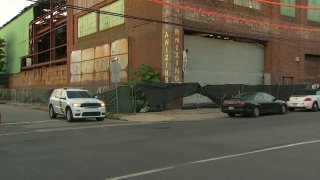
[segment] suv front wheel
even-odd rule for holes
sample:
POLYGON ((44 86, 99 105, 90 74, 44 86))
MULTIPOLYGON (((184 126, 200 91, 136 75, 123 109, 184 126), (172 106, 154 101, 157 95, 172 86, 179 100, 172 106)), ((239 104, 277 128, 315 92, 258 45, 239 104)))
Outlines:
POLYGON ((100 117, 95 119, 98 121, 102 121, 106 118, 102 117, 100 117))
POLYGON ((72 122, 74 120, 73 117, 72 110, 68 107, 66 110, 66 118, 68 122, 72 122))

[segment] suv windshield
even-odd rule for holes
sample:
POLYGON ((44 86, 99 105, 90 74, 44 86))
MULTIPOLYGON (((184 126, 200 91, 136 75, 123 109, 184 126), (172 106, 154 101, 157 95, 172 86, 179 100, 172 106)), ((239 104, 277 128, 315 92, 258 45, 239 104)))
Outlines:
POLYGON ((234 97, 237 98, 247 100, 254 100, 257 94, 258 93, 242 93, 244 94, 240 94, 234 97))
POLYGON ((88 91, 67 91, 67 94, 68 98, 72 99, 75 98, 93 98, 93 95, 88 91))

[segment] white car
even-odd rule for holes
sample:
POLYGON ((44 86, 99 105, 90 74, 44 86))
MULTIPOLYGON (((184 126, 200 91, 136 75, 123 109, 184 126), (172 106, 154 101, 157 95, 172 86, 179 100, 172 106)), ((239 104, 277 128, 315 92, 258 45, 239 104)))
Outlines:
POLYGON ((75 119, 90 118, 96 118, 97 121, 102 121, 105 119, 106 113, 105 103, 104 102, 93 97, 93 96, 89 91, 82 89, 77 89, 64 88, 60 89, 55 89, 51 95, 48 106, 49 110, 49 115, 51 119, 55 118, 59 115, 66 116, 67 121, 71 122, 75 119))
POLYGON ((292 95, 287 102, 287 105, 290 111, 294 111, 296 109, 306 109, 310 110, 315 111, 315 112, 319 110, 320 100, 320 90, 301 90, 296 93, 298 95, 292 95))

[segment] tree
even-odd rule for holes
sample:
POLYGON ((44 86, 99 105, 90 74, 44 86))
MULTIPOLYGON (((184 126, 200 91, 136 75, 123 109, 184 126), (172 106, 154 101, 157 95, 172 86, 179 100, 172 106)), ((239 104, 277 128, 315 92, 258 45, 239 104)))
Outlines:
POLYGON ((5 56, 4 48, 5 46, 5 40, 4 39, 0 38, 0 72, 3 71, 5 65, 5 61, 3 59, 5 56))
POLYGON ((129 83, 131 87, 132 89, 133 87, 133 92, 132 96, 134 97, 135 107, 135 112, 138 111, 138 112, 144 107, 147 105, 147 100, 145 96, 139 87, 140 84, 155 83, 157 83, 161 82, 161 78, 160 74, 155 71, 150 67, 146 64, 141 64, 137 70, 133 72, 133 74, 129 83))
POLYGON ((138 69, 134 72, 132 77, 131 78, 131 84, 135 85, 137 84, 154 83, 159 83, 161 81, 160 76, 158 73, 153 70, 146 64, 141 64, 138 69))

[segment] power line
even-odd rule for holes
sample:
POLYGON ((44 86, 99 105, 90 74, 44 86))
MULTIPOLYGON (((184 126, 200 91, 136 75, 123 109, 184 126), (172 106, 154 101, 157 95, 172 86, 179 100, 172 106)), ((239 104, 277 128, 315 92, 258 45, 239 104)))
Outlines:
POLYGON ((266 0, 254 0, 261 3, 276 5, 283 6, 292 7, 300 9, 305 9, 316 10, 320 10, 320 7, 310 6, 302 6, 293 4, 283 3, 277 2, 266 0))
POLYGON ((245 18, 228 15, 218 13, 214 11, 209 11, 197 8, 184 6, 179 4, 175 4, 173 3, 167 2, 160 0, 146 0, 157 4, 165 5, 171 7, 188 11, 202 14, 212 16, 219 17, 221 18, 235 20, 241 22, 247 22, 253 24, 263 25, 263 26, 280 28, 285 29, 294 30, 298 30, 310 32, 320 32, 320 28, 307 28, 295 26, 290 26, 278 24, 272 24, 260 21, 253 20, 245 18))
MULTIPOLYGON (((220 31, 214 30, 216 31, 212 32, 212 29, 204 28, 200 28, 193 26, 185 25, 187 24, 175 23, 166 21, 140 17, 136 16, 122 14, 105 11, 100 10, 91 8, 87 8, 79 6, 73 5, 64 4, 63 6, 67 8, 85 11, 87 12, 91 12, 113 16, 121 17, 131 19, 157 23, 170 25, 177 26, 187 29, 191 29, 201 31, 201 32, 206 31, 210 33, 223 34, 229 35, 230 36, 234 36, 241 37, 240 33, 235 34, 229 33, 225 31, 220 31)), ((260 39, 261 40, 266 41, 264 40, 272 38, 275 39, 279 39, 286 40, 294 42, 298 42, 299 40, 292 39, 288 38, 278 37, 271 37, 267 35, 263 35, 259 34, 262 32, 257 32, 258 34, 255 34, 255 37, 260 39)), ((40 1, 32 0, 25 0, 28 1, 37 3, 34 5, 39 5, 38 3, 58 4, 59 5, 60 3, 55 2, 51 0, 38 0, 40 1)), ((186 8, 188 9, 195 10, 199 10, 200 13, 209 12, 207 11, 194 8, 186 8)), ((305 40, 302 42, 318 42, 320 41, 312 40, 305 40)), ((165 2, 157 0, 147 0, 145 1, 156 2, 161 2, 165 3, 165 2)), ((249 39, 251 38, 247 38, 246 34, 241 35, 244 36, 241 38, 249 39)), ((228 17, 233 17, 229 15, 228 15, 218 14, 228 17)), ((208 14, 217 14, 219 13, 211 12, 208 14)), ((241 29, 240 27, 240 30, 247 31, 247 29, 241 29)), ((177 7, 181 8, 181 4, 177 7)), ((320 31, 320 28, 317 29, 320 31)), ((240 19, 244 19, 246 18, 242 18, 240 19)))

